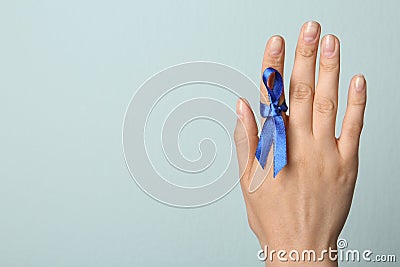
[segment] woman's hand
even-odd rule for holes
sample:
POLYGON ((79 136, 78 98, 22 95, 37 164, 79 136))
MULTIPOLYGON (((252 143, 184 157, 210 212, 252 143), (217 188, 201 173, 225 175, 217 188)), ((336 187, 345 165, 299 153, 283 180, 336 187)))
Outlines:
MULTIPOLYGON (((299 250, 314 249, 319 257, 321 250, 336 249, 336 242, 345 222, 350 208, 358 170, 358 155, 359 139, 363 125, 363 118, 366 101, 366 83, 364 77, 360 75, 353 77, 349 86, 347 108, 340 137, 335 138, 335 125, 338 102, 338 90, 340 59, 340 42, 334 35, 327 35, 321 40, 318 82, 315 84, 316 61, 321 29, 317 22, 308 22, 302 26, 297 45, 293 70, 291 75, 289 92, 290 96, 289 108, 290 116, 283 114, 287 132, 287 147, 288 163, 279 173, 276 178, 272 178, 273 170, 262 169, 254 154, 258 143, 258 128, 251 108, 245 99, 238 99, 237 106, 238 121, 235 133, 235 138, 241 178, 241 185, 247 209, 248 219, 251 228, 258 238, 263 249, 266 244, 269 250, 286 250, 288 254, 293 249, 299 250), (266 176, 265 180, 259 188, 253 192, 254 188, 266 176)), ((283 37, 273 36, 267 43, 262 65, 263 72, 267 67, 273 67, 283 74, 285 47, 283 37)), ((308 263, 281 262, 275 257, 269 266, 288 264, 304 265, 308 263)), ((327 254, 324 262, 314 263, 318 265, 335 266, 338 262, 330 261, 327 254)), ((261 101, 265 102, 268 98, 265 86, 261 81, 261 101)))

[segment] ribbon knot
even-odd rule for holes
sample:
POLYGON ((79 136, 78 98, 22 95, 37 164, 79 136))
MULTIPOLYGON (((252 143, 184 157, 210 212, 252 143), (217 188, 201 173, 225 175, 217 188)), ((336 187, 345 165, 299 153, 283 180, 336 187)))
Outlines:
POLYGON ((266 105, 267 104, 260 103, 260 112, 262 117, 266 118, 269 116, 274 116, 272 117, 281 116, 282 111, 285 112, 286 112, 288 108, 285 101, 280 105, 275 104, 277 103, 271 103, 270 106, 266 105))
POLYGON ((271 146, 273 145, 274 149, 274 178, 287 163, 286 144, 286 132, 284 123, 281 112, 286 112, 288 108, 284 100, 282 104, 279 104, 280 97, 283 91, 283 80, 281 74, 276 70, 272 68, 267 68, 263 74, 263 81, 267 90, 270 103, 270 105, 265 104, 260 102, 260 113, 262 117, 266 118, 266 119, 262 128, 258 145, 256 152, 256 157, 263 169, 264 169, 271 146), (271 74, 275 74, 275 78, 272 89, 268 87, 268 80, 271 74))

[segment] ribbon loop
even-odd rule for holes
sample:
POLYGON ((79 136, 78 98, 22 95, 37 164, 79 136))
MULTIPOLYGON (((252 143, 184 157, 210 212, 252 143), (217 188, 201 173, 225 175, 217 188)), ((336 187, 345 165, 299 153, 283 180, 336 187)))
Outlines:
POLYGON ((278 103, 283 92, 283 80, 281 74, 276 70, 272 68, 267 68, 263 74, 263 81, 267 89, 270 105, 265 104, 260 102, 260 113, 262 117, 266 118, 261 133, 256 153, 256 157, 264 170, 268 154, 272 144, 274 147, 274 173, 273 177, 275 177, 279 172, 287 163, 286 140, 286 130, 282 116, 282 112, 286 112, 288 108, 285 101, 281 104, 278 103), (273 73, 275 77, 272 89, 268 87, 268 79, 273 73))

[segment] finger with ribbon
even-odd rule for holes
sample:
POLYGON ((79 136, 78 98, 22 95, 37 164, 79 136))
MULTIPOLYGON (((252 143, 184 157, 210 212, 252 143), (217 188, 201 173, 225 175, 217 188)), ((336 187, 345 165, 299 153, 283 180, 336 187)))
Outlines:
POLYGON ((256 152, 256 157, 262 168, 264 169, 266 164, 268 155, 272 145, 273 147, 273 177, 275 178, 280 171, 286 166, 287 162, 286 137, 286 131, 282 114, 282 112, 286 112, 288 108, 284 100, 280 105, 279 103, 283 90, 283 80, 281 74, 273 68, 267 68, 263 74, 263 83, 264 83, 268 93, 269 105, 260 102, 260 112, 265 121, 262 128, 256 152), (273 73, 274 75, 274 81, 271 89, 268 85, 268 80, 273 73))

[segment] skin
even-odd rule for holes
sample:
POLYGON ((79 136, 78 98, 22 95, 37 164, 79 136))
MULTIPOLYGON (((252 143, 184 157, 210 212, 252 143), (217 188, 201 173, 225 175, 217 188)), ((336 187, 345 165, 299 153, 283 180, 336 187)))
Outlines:
MULTIPOLYGON (((235 134, 235 139, 241 178, 241 186, 246 206, 249 225, 257 237, 262 248, 267 244, 269 250, 293 250, 314 249, 318 254, 322 249, 336 248, 336 242, 349 213, 358 171, 358 158, 359 140, 362 128, 366 99, 366 81, 362 75, 357 75, 352 78, 349 86, 347 107, 339 139, 335 137, 335 127, 338 102, 338 89, 340 62, 340 44, 338 38, 333 35, 324 36, 320 42, 321 26, 316 22, 308 22, 302 26, 296 49, 294 66, 290 80, 289 115, 283 113, 287 134, 287 147, 288 163, 274 179, 272 170, 262 169, 254 155, 258 142, 258 129, 252 109, 245 99, 239 99, 236 106, 238 118, 235 134), (255 181, 262 181, 265 176, 264 182, 254 193, 249 191, 255 181), (318 50, 320 50, 318 81, 315 85, 316 71, 316 61, 318 50)), ((262 63, 262 72, 268 67, 273 67, 283 74, 285 51, 284 39, 279 36, 273 36, 268 41, 262 63)), ((323 262, 266 261, 267 266, 337 266, 337 262, 326 258, 323 262)), ((268 99, 265 86, 260 82, 261 102, 268 103, 268 99)))

